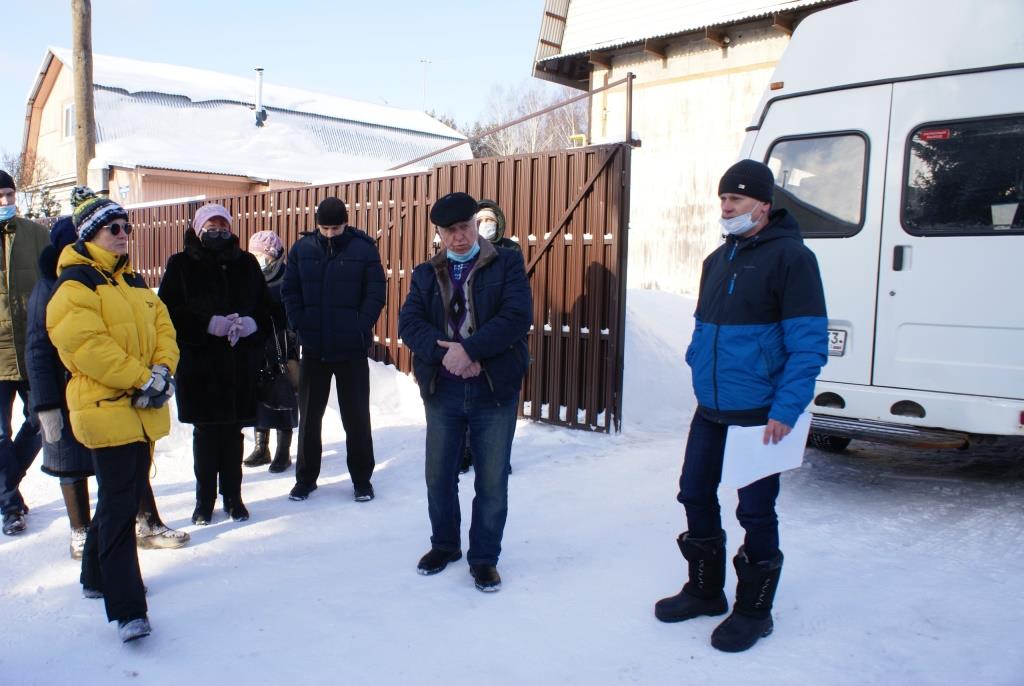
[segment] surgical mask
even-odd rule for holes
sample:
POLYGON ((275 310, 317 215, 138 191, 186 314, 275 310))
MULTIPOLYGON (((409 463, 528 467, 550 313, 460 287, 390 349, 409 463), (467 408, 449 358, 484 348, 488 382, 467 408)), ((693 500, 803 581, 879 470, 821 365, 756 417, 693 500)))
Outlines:
POLYGON ((756 226, 757 222, 753 221, 750 212, 729 219, 721 218, 720 223, 724 232, 729 235, 741 235, 748 232, 756 226))
POLYGON ((482 237, 489 241, 493 241, 497 235, 498 227, 497 222, 482 222, 479 228, 479 232, 482 237))
POLYGON ((474 243, 472 248, 466 253, 461 255, 450 250, 447 250, 447 258, 455 262, 464 263, 469 261, 476 257, 480 249, 479 243, 474 243))
POLYGON ((0 222, 4 222, 11 219, 15 216, 17 207, 14 205, 8 205, 4 206, 0 206, 0 222))
POLYGON ((260 267, 264 269, 274 261, 274 258, 264 254, 257 254, 256 257, 260 267))

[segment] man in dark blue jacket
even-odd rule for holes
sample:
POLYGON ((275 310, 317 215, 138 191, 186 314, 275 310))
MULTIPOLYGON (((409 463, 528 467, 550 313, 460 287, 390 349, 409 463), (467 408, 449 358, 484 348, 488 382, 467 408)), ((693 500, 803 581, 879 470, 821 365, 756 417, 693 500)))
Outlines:
POLYGON ((347 463, 357 501, 364 502, 374 498, 371 477, 375 466, 369 408, 369 373, 367 351, 372 341, 372 329, 384 306, 386 297, 386 280, 375 241, 362 231, 348 225, 347 207, 339 198, 330 197, 320 203, 316 211, 317 231, 306 233, 294 244, 289 253, 282 289, 282 296, 290 328, 298 333, 301 349, 299 395, 299 429, 296 482, 288 498, 298 501, 305 500, 316 487, 322 456, 322 418, 329 398, 331 379, 335 379, 340 412, 346 435, 347 463))
POLYGON ((479 204, 466 193, 452 193, 437 200, 429 214, 446 249, 414 269, 409 293, 400 314, 399 335, 413 353, 414 373, 424 401, 427 424, 426 443, 426 476, 429 514, 432 530, 430 551, 418 562, 418 571, 425 575, 435 574, 462 557, 460 531, 461 516, 458 497, 458 475, 467 428, 475 466, 475 491, 467 557, 476 588, 487 593, 500 589, 501 580, 496 569, 507 512, 507 486, 520 389, 530 360, 526 340, 532 321, 532 298, 522 256, 479 237, 476 219, 479 204))
MULTIPOLYGON (((812 399, 816 377, 827 359, 827 321, 823 290, 815 255, 803 245, 797 223, 785 209, 772 210, 774 177, 767 165, 744 159, 727 170, 719 186, 725 242, 704 261, 692 340, 686 352, 698 405, 689 431, 678 497, 685 508, 689 530, 678 537, 678 545, 689 566, 689 580, 678 595, 660 600, 654 609, 659 620, 673 623, 704 615, 722 615, 728 608, 724 590, 726 550, 717 495, 728 426, 764 426, 764 444, 783 441, 812 399)), ((746 537, 733 561, 738 579, 734 612, 712 632, 712 645, 722 651, 744 651, 772 631, 771 609, 782 566, 775 502, 780 488, 779 474, 774 474, 739 489, 737 515, 746 537)))

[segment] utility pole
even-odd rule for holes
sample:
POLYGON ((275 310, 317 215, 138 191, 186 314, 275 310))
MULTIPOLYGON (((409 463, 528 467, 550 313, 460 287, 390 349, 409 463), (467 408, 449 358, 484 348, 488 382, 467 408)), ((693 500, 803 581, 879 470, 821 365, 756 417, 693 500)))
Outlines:
POLYGON ((91 31, 91 0, 71 0, 72 20, 73 66, 74 92, 76 165, 77 183, 83 185, 88 183, 88 167, 95 154, 95 124, 93 78, 91 31))

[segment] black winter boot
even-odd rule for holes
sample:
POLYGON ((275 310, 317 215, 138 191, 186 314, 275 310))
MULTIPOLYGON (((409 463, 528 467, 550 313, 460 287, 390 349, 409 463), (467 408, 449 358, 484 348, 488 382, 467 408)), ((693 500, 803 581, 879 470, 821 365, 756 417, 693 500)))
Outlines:
POLYGON ((273 460, 268 469, 271 473, 279 473, 286 470, 291 466, 292 462, 289 455, 293 432, 291 431, 277 430, 277 444, 273 460))
POLYGON ((681 551, 689 566, 689 579, 680 592, 674 596, 661 599, 655 604, 655 616, 662 622, 680 622, 704 615, 715 616, 725 613, 728 609, 727 600, 724 593, 725 567, 725 534, 723 530, 719 536, 697 539, 685 532, 678 537, 677 542, 681 551))
POLYGON ((732 614, 712 632, 711 645, 717 649, 727 652, 742 652, 752 647, 761 638, 767 636, 773 632, 772 605, 780 578, 783 559, 782 551, 773 559, 756 563, 749 562, 742 546, 733 561, 738 577, 735 605, 732 614))
POLYGON ((251 454, 243 460, 243 464, 248 467, 253 467, 265 465, 271 463, 271 458, 269 448, 269 430, 261 429, 255 429, 255 446, 251 454))

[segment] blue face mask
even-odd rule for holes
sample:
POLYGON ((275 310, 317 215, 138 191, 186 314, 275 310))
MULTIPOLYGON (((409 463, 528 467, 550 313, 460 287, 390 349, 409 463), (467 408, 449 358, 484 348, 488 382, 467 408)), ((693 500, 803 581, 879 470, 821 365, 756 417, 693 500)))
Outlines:
POLYGON ((4 222, 10 220, 15 216, 16 212, 16 205, 7 205, 0 207, 0 222, 4 222))
POLYGON ((461 255, 450 250, 447 250, 447 258, 455 262, 464 263, 476 257, 480 249, 479 243, 474 243, 472 248, 466 253, 461 255))

